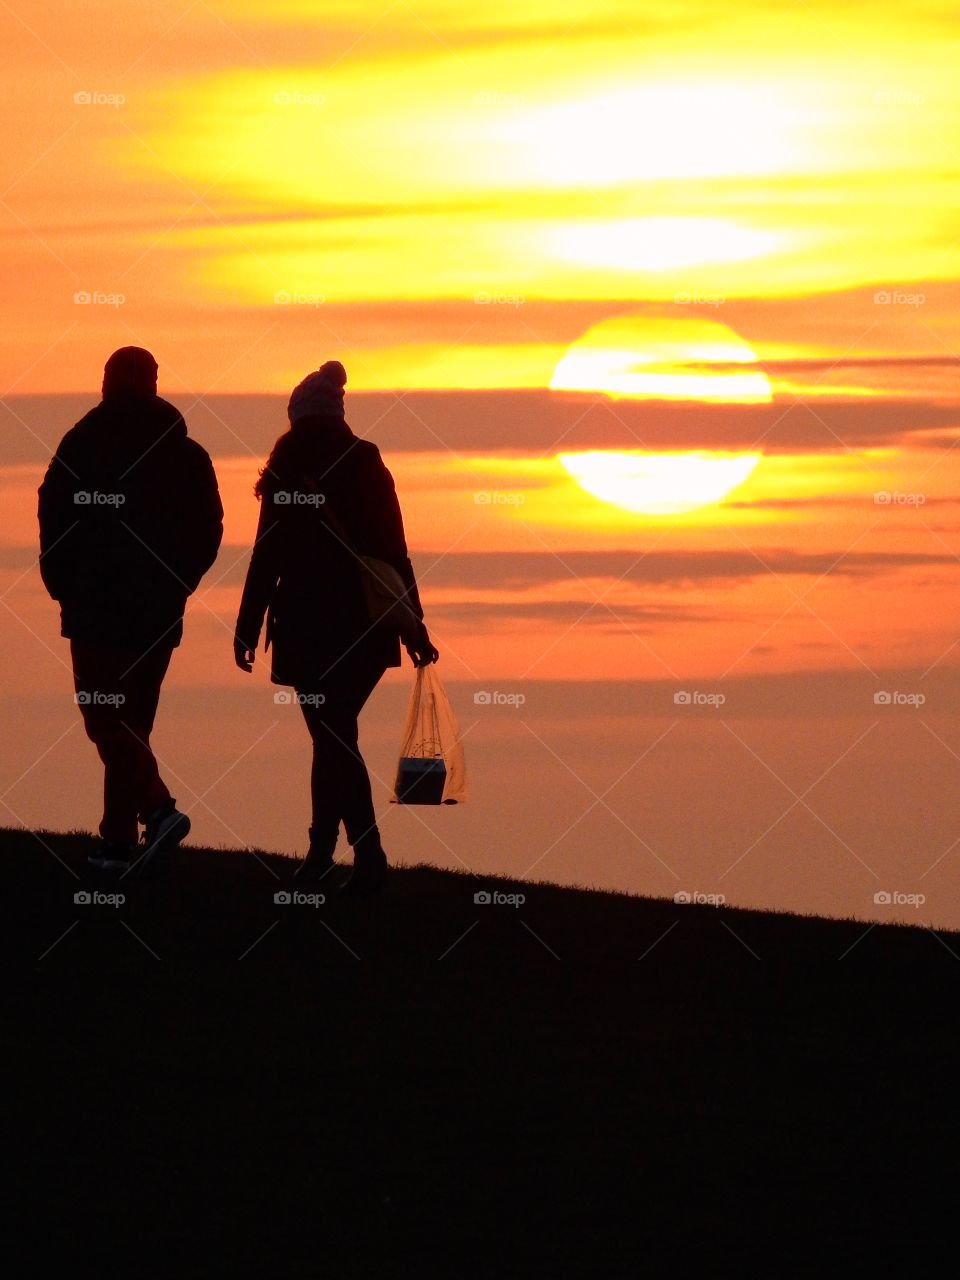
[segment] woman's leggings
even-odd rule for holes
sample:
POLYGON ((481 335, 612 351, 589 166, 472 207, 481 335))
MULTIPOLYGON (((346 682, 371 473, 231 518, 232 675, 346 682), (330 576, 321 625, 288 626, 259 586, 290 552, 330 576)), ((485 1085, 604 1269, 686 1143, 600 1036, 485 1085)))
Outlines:
POLYGON ((311 847, 334 849, 342 819, 349 843, 360 851, 379 848, 380 836, 376 821, 369 776, 358 745, 358 714, 386 670, 386 664, 348 664, 343 662, 334 679, 327 678, 322 693, 297 688, 297 697, 313 743, 311 779, 312 813, 311 847))

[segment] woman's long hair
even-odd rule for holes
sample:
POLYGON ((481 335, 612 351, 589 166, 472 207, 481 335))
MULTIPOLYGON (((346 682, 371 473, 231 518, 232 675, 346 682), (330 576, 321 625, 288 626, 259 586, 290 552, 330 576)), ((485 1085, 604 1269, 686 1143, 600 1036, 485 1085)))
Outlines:
POLYGON ((284 486, 293 487, 298 477, 329 466, 332 452, 339 450, 348 439, 353 436, 353 432, 341 417, 331 415, 320 417, 301 418, 277 440, 255 484, 254 492, 259 500, 284 486))

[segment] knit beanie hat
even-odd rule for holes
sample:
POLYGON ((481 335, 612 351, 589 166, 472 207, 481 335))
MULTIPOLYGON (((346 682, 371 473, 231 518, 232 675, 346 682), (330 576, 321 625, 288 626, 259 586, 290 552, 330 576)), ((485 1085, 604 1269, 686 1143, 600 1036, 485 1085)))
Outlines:
POLYGON ((347 381, 346 371, 339 361, 329 360, 317 370, 307 375, 292 392, 288 406, 288 414, 291 425, 301 418, 312 416, 327 416, 344 417, 344 388, 347 381))

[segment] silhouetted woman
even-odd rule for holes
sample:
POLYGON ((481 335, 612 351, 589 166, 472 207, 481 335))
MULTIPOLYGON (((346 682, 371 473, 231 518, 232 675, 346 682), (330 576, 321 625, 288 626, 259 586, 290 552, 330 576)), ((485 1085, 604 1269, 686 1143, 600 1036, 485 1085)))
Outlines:
POLYGON ((323 877, 332 866, 341 819, 354 852, 354 870, 345 889, 362 897, 380 890, 388 868, 374 812, 369 776, 358 746, 358 714, 387 668, 401 665, 400 637, 383 623, 369 623, 357 554, 372 555, 395 567, 408 587, 410 604, 421 620, 422 636, 406 649, 417 667, 438 660, 439 654, 430 641, 407 548, 394 482, 375 444, 356 436, 344 419, 345 370, 338 361, 329 361, 295 387, 288 405, 290 429, 278 439, 255 488, 261 504, 257 534, 241 600, 234 645, 236 665, 251 672, 265 613, 267 617, 265 648, 272 646, 272 682, 293 686, 313 742, 312 819, 308 856, 297 874, 323 877))

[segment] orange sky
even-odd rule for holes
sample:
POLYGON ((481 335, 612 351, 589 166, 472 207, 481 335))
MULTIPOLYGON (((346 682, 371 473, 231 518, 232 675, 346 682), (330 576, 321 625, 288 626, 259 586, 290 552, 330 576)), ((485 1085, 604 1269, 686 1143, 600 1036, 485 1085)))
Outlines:
MULTIPOLYGON (((348 367, 348 418, 380 444, 397 480, 415 562, 448 677, 468 692, 485 682, 616 680, 644 684, 844 675, 880 687, 890 670, 932 680, 958 663, 951 599, 960 551, 957 361, 960 357, 955 151, 960 138, 956 16, 945 3, 877 8, 846 3, 717 5, 529 0, 485 12, 458 0, 395 4, 209 0, 199 5, 13 2, 0 8, 6 136, 0 159, 0 224, 5 286, 0 303, 0 479, 5 515, 0 541, 7 699, 21 698, 24 679, 50 695, 65 679, 54 611, 34 572, 36 483, 59 437, 97 396, 103 360, 117 346, 138 342, 158 355, 162 388, 215 457, 228 513, 225 549, 193 606, 170 688, 203 690, 229 753, 247 740, 231 719, 236 675, 224 659, 256 513, 251 480, 283 423, 284 396, 307 370, 334 356, 348 367), (601 450, 757 454, 751 475, 725 498, 679 514, 651 514, 650 500, 694 497, 711 479, 709 460, 627 484, 628 511, 577 485, 558 454, 601 450)), ((46 709, 37 750, 67 727, 72 708, 46 709)), ((28 782, 16 784, 24 812, 40 804, 28 782)))

